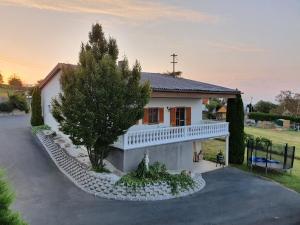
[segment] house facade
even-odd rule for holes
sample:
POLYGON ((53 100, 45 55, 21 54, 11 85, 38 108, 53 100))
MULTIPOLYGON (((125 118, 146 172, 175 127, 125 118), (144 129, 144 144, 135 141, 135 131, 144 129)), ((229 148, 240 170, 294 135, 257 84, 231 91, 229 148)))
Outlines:
MULTIPOLYGON (((193 158, 194 154, 202 150, 201 141, 213 138, 226 138, 226 153, 225 151, 226 164, 228 164, 228 143, 229 131, 227 122, 208 121, 202 119, 202 112, 204 108, 202 103, 202 99, 215 98, 219 97, 224 98, 234 98, 240 91, 219 86, 168 75, 156 73, 142 73, 141 78, 141 82, 149 81, 152 91, 150 100, 144 109, 144 117, 134 125, 112 145, 114 147, 107 159, 116 167, 123 171, 130 171, 136 169, 137 165, 143 158, 146 152, 149 156, 150 162, 160 161, 166 165, 168 169, 176 170, 180 170, 184 169, 189 170, 193 168, 193 158)), ((63 66, 74 66, 60 63, 48 74, 41 84, 42 109, 45 124, 49 125, 54 131, 59 132, 59 126, 51 114, 51 101, 61 92, 60 81, 63 66)))

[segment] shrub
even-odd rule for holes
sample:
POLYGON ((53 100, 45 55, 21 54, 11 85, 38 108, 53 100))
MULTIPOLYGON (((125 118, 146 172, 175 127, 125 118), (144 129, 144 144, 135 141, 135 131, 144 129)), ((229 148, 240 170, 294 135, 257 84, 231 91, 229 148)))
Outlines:
POLYGON ((8 113, 13 111, 14 107, 13 106, 10 102, 3 102, 1 103, 0 104, 0 112, 8 112, 8 113))
POLYGON ((11 94, 13 95, 9 95, 9 101, 13 106, 13 108, 18 109, 21 111, 25 111, 27 114, 29 111, 29 110, 27 102, 25 96, 17 94, 11 94))
POLYGON ((300 123, 300 117, 292 116, 287 116, 275 114, 267 113, 253 112, 248 114, 249 119, 252 119, 258 121, 274 121, 278 119, 282 119, 289 120, 293 122, 300 123))
POLYGON ((14 212, 10 209, 10 205, 12 204, 14 196, 10 189, 9 185, 7 183, 4 179, 4 177, 2 171, 0 171, 0 224, 3 225, 26 225, 26 224, 19 215, 19 214, 14 212))
POLYGON ((242 95, 237 95, 236 98, 232 99, 228 99, 227 106, 227 122, 229 122, 229 130, 230 134, 229 141, 229 162, 231 163, 238 164, 242 164, 244 160, 245 145, 244 136, 244 111, 243 102, 241 96, 242 95))
POLYGON ((194 182, 192 178, 184 173, 178 174, 172 174, 168 173, 164 164, 157 162, 149 166, 149 171, 145 171, 145 166, 144 159, 139 165, 137 170, 133 172, 129 173, 121 178, 116 184, 116 185, 120 184, 124 184, 125 186, 130 187, 134 190, 138 187, 142 187, 148 184, 158 183, 162 182, 166 182, 171 188, 172 194, 177 194, 180 189, 186 189, 194 187, 194 182))
POLYGON ((31 110, 32 110, 31 123, 32 126, 39 126, 44 124, 42 115, 41 100, 41 92, 39 87, 38 86, 34 88, 32 97, 31 110))
POLYGON ((47 125, 41 125, 39 126, 33 126, 32 128, 32 132, 33 134, 37 134, 39 132, 43 130, 50 130, 51 128, 47 125))

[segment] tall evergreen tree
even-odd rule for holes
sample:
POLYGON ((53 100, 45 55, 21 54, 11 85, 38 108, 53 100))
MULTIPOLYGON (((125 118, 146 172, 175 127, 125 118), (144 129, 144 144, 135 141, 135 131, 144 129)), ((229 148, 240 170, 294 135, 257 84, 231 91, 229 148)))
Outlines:
POLYGON ((141 119, 143 115, 143 109, 149 100, 150 90, 148 82, 142 85, 140 84, 141 66, 136 62, 132 70, 129 69, 127 60, 125 59, 120 68, 117 66, 118 50, 115 39, 106 40, 101 25, 97 24, 92 26, 92 30, 89 34, 89 40, 88 44, 82 44, 81 50, 79 56, 79 62, 76 68, 65 67, 61 78, 62 92, 57 100, 55 98, 52 104, 53 108, 52 113, 60 125, 60 130, 69 135, 74 144, 79 145, 84 145, 87 149, 92 166, 96 170, 102 170, 104 166, 103 159, 110 149, 109 145, 115 142, 118 137, 126 132, 128 128, 135 124, 137 120, 141 119))
POLYGON ((238 164, 242 164, 244 160, 245 145, 244 140, 244 111, 243 102, 240 94, 233 99, 228 99, 227 106, 227 122, 229 122, 229 130, 230 134, 229 141, 229 162, 231 163, 238 164))
POLYGON ((11 205, 13 201, 14 197, 13 193, 11 191, 9 186, 5 180, 2 171, 0 171, 0 224, 3 225, 26 225, 26 224, 21 218, 18 213, 13 212, 10 208, 11 205))
POLYGON ((33 91, 32 97, 31 108, 32 113, 31 118, 31 124, 32 126, 36 126, 43 125, 42 109, 41 106, 41 91, 39 87, 37 86, 36 86, 33 91))

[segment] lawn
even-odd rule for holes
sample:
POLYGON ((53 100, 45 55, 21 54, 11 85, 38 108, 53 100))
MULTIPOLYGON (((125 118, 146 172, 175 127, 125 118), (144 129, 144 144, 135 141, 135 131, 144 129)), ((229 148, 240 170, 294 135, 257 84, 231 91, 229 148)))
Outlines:
MULTIPOLYGON (((292 131, 279 131, 275 130, 258 128, 246 127, 244 132, 251 134, 255 136, 262 136, 271 139, 273 143, 277 144, 281 144, 288 143, 296 146, 296 152, 300 158, 300 134, 292 131)), ((300 193, 300 160, 295 158, 294 164, 294 168, 289 172, 284 172, 282 173, 269 171, 266 176, 264 169, 254 169, 253 173, 273 180, 279 183, 300 193)), ((220 140, 210 140, 203 142, 202 147, 204 151, 204 159, 214 161, 217 153, 221 149, 224 153, 225 147, 225 142, 220 140)), ((250 171, 245 162, 243 165, 231 165, 233 166, 246 171, 250 171)))
MULTIPOLYGON (((300 132, 291 131, 287 131, 274 129, 268 129, 249 127, 245 127, 245 132, 252 135, 257 136, 261 136, 270 139, 275 144, 283 144, 287 143, 291 146, 295 146, 296 150, 295 155, 296 153, 297 158, 300 158, 300 132)), ((270 172, 266 175, 264 171, 258 170, 253 171, 260 175, 264 176, 280 183, 300 193, 300 160, 295 158, 294 163, 294 167, 291 172, 292 173, 287 172, 283 173, 270 172)), ((249 170, 245 164, 241 166, 236 166, 244 170, 249 170)))
POLYGON ((287 131, 274 129, 268 129, 249 127, 245 127, 245 133, 260 137, 261 136, 270 139, 275 144, 284 144, 288 143, 291 146, 295 146, 296 148, 296 153, 295 151, 296 156, 300 158, 300 132, 291 131, 287 131))

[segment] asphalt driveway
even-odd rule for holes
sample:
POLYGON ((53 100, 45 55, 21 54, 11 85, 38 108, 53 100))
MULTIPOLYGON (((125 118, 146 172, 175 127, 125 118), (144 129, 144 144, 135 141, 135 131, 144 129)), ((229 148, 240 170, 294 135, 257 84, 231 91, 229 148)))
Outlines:
POLYGON ((188 197, 158 202, 132 202, 108 200, 99 198, 86 193, 76 187, 58 170, 45 151, 42 150, 32 137, 29 127, 29 118, 25 115, 15 117, 0 117, 0 167, 5 168, 17 194, 17 198, 14 208, 20 211, 25 219, 32 225, 108 225, 112 224, 125 225, 132 225, 136 224, 153 225, 204 224, 211 225, 228 224, 233 225, 256 224, 278 224, 283 225, 300 224, 300 194, 294 192, 284 188, 279 185, 232 168, 227 168, 207 173, 203 175, 207 183, 206 187, 198 193, 188 197))

